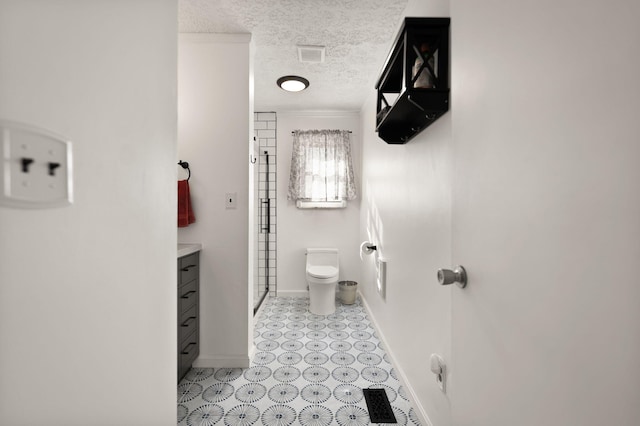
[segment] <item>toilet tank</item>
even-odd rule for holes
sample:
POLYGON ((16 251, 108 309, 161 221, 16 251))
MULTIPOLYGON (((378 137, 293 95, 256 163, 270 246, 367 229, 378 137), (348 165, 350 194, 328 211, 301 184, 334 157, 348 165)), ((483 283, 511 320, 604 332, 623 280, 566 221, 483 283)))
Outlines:
POLYGON ((307 265, 320 265, 333 266, 338 268, 338 248, 307 248, 306 253, 307 259, 306 261, 307 265))

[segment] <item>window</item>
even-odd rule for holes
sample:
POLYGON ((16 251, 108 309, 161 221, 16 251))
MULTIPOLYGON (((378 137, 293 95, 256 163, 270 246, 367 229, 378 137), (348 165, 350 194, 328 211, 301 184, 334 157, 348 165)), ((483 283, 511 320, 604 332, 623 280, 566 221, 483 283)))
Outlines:
POLYGON ((332 130, 314 130, 304 131, 296 130, 294 134, 290 179, 287 199, 297 202, 298 207, 346 207, 346 200, 352 200, 356 198, 356 190, 351 156, 350 137, 350 131, 332 130))

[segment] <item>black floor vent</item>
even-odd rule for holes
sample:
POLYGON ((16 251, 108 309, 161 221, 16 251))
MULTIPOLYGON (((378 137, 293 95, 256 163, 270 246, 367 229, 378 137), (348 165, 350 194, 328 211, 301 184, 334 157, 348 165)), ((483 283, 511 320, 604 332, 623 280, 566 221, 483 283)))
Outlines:
POLYGON ((367 389, 363 389, 363 393, 366 401, 371 423, 397 423, 397 421, 392 410, 389 400, 384 389, 373 389, 369 388, 367 389))

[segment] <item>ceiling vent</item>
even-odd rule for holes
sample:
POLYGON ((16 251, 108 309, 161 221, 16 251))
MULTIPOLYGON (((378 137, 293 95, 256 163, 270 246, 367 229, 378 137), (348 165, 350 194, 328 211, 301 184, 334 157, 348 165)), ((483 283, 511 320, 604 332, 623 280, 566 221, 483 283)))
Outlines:
POLYGON ((325 46, 299 45, 297 46, 298 52, 298 58, 300 62, 305 63, 323 63, 325 60, 325 46))

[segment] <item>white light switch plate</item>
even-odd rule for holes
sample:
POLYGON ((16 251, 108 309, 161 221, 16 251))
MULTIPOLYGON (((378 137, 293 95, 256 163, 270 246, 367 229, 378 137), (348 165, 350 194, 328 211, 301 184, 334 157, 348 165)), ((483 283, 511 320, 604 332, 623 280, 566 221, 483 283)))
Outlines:
POLYGON ((0 205, 18 208, 45 208, 69 205, 73 200, 71 144, 62 137, 48 131, 24 124, 0 120, 0 138, 2 153, 2 160, 0 164, 0 175, 2 186, 0 193, 0 205))

